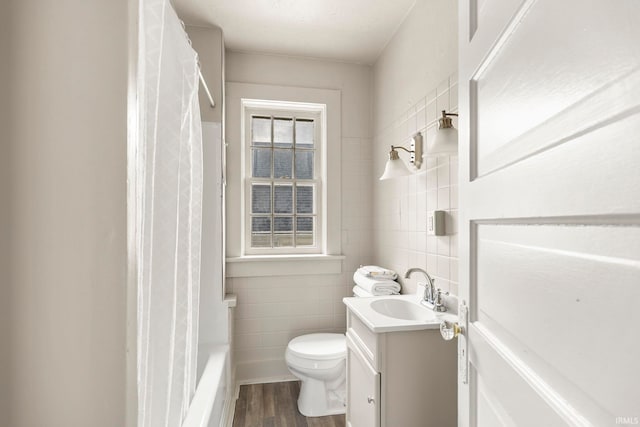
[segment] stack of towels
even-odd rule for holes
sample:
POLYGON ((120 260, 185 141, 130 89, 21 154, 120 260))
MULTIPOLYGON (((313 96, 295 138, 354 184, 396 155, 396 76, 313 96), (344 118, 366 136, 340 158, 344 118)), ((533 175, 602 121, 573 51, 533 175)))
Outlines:
POLYGON ((353 279, 356 284, 353 289, 354 296, 363 297, 367 297, 383 295, 390 295, 399 294, 401 289, 401 285, 394 280, 397 278, 397 273, 393 271, 377 266, 361 266, 354 274, 353 279))

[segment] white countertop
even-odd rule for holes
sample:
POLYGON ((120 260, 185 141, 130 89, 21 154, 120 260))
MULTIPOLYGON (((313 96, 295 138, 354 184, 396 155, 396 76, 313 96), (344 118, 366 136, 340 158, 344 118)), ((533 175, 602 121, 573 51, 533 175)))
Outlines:
MULTIPOLYGON (((381 296, 365 298, 351 297, 342 298, 344 303, 350 311, 356 315, 369 329, 375 333, 432 329, 439 330, 442 320, 453 321, 457 321, 457 316, 448 312, 440 313, 435 312, 421 303, 421 296, 414 294, 402 295, 381 296), (407 316, 413 318, 401 318, 383 314, 380 309, 376 309, 376 307, 385 307, 385 301, 406 301, 406 307, 410 309, 411 314, 407 316)), ((400 305, 404 303, 392 303, 388 305, 400 305)))

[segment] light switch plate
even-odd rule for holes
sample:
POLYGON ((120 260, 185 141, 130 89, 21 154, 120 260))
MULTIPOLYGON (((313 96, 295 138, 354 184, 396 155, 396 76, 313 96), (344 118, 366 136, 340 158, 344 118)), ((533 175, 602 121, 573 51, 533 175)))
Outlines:
POLYGON ((441 236, 446 234, 445 227, 445 211, 431 211, 427 213, 427 234, 432 235, 441 236))

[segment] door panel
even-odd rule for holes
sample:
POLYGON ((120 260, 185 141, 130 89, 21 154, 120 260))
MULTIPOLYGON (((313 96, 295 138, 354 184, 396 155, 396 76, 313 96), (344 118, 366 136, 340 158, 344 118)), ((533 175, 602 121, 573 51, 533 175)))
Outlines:
POLYGON ((473 80, 476 90, 477 122, 471 122, 476 131, 478 174, 482 175, 558 143, 598 123, 606 123, 638 107, 640 74, 636 59, 640 53, 640 44, 627 41, 640 38, 640 29, 631 23, 638 17, 622 13, 607 13, 613 6, 607 2, 567 1, 540 0, 526 4, 519 20, 502 35, 499 47, 493 49, 473 80), (620 97, 628 88, 636 90, 635 97, 620 97), (568 15, 577 24, 573 27, 566 22, 568 15), (575 114, 580 114, 580 119, 576 120, 575 114))
POLYGON ((633 393, 619 393, 619 379, 625 377, 640 378, 640 366, 629 344, 638 341, 636 328, 616 328, 611 325, 640 325, 640 313, 636 304, 640 299, 640 227, 607 225, 559 225, 477 225, 477 308, 476 323, 504 343, 552 386, 573 383, 591 399, 588 405, 595 405, 611 413, 620 413, 638 403, 633 393), (593 375, 594 366, 606 370, 607 375, 593 375))
POLYGON ((491 341, 489 334, 483 334, 475 328, 469 332, 472 340, 477 340, 478 344, 474 349, 471 360, 475 368, 473 378, 477 388, 477 393, 473 404, 477 409, 477 426, 495 427, 505 425, 520 427, 560 426, 565 424, 561 411, 556 411, 551 396, 545 393, 538 393, 539 389, 544 391, 544 383, 538 383, 530 371, 518 363, 518 359, 491 344, 498 346, 498 341, 491 341), (495 419, 502 420, 500 424, 495 424, 495 419))
POLYGON ((640 24, 640 2, 629 0, 617 2, 532 0, 517 4, 512 0, 488 0, 480 4, 473 1, 460 1, 460 251, 460 298, 469 305, 469 326, 459 341, 459 354, 468 358, 469 382, 459 379, 459 421, 462 426, 498 426, 615 425, 618 416, 640 421, 640 338, 640 168, 640 24))
POLYGON ((380 373, 375 370, 369 363, 353 341, 350 336, 347 336, 347 367, 348 383, 347 392, 347 422, 350 427, 380 427, 380 373))

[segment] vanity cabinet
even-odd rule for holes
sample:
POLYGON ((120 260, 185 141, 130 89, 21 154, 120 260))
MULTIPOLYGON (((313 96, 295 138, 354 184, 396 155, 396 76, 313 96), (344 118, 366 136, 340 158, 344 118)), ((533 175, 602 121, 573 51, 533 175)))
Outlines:
POLYGON ((347 396, 349 419, 354 421, 349 424, 353 426, 360 425, 374 427, 380 427, 380 410, 379 406, 380 398, 380 373, 375 370, 368 361, 354 342, 347 335, 347 367, 348 377, 347 396))
POLYGON ((443 341, 438 329, 430 329, 374 333, 351 311, 347 309, 347 406, 346 419, 348 427, 455 427, 457 423, 457 374, 456 341, 443 341))

